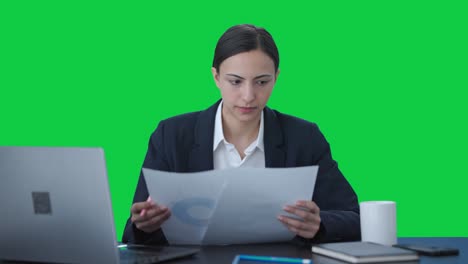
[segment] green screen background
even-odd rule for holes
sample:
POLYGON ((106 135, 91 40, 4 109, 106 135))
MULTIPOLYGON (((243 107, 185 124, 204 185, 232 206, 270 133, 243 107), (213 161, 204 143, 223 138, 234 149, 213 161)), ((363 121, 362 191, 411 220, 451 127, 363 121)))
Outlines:
POLYGON ((274 37, 280 50, 280 76, 269 103, 270 107, 317 123, 331 145, 333 154, 344 174, 356 191, 360 200, 395 200, 398 204, 398 236, 468 236, 467 197, 467 90, 468 86, 467 75, 467 2, 389 1, 356 2, 352 1, 310 1, 301 3, 265 1, 186 1, 105 2, 57 1, 1 1, 0 7, 0 145, 53 146, 101 146, 105 149, 118 239, 122 233, 150 136, 160 120, 182 113, 205 109, 221 96, 213 83, 210 71, 215 44, 223 32, 233 24, 252 23, 267 28, 274 37))

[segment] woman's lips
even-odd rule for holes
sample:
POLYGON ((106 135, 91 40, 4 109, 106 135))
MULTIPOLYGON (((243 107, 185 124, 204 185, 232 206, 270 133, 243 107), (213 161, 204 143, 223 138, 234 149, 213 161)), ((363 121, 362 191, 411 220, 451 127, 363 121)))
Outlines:
POLYGON ((257 108, 255 107, 238 107, 239 111, 244 114, 247 114, 252 112, 257 108))

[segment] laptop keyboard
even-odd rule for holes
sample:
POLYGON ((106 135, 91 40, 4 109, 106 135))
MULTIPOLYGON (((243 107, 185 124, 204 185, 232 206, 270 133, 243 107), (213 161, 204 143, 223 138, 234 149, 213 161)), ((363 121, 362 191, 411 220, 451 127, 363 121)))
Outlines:
POLYGON ((147 251, 127 249, 125 250, 119 250, 120 258, 121 262, 126 263, 154 263, 161 260, 159 257, 161 253, 160 251, 156 253, 148 251, 147 251))
POLYGON ((197 250, 186 249, 166 247, 149 247, 133 246, 129 246, 129 248, 119 248, 120 259, 121 263, 155 263, 171 259, 194 254, 197 250))

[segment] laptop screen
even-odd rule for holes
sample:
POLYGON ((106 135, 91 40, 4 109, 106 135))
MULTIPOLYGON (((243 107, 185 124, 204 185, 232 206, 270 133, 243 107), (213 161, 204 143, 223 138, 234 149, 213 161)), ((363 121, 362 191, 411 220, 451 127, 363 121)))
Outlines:
POLYGON ((191 255, 199 251, 198 249, 177 247, 152 247, 133 245, 117 247, 116 237, 104 153, 101 148, 15 147, 0 147, 0 207, 2 211, 0 222, 0 259, 25 261, 71 263, 137 263, 142 262, 147 263, 149 258, 151 263, 191 255), (122 254, 122 251, 134 251, 138 249, 138 254, 122 254), (127 257, 121 260, 122 255, 127 257))

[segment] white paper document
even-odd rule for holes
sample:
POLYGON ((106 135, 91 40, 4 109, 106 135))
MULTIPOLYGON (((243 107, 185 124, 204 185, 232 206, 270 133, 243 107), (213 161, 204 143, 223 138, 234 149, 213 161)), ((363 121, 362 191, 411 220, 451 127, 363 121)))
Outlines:
POLYGON ((293 205, 298 200, 311 200, 318 170, 318 166, 290 168, 240 168, 190 173, 178 173, 153 170, 144 168, 143 172, 150 195, 153 201, 171 208, 172 216, 161 226, 164 234, 170 244, 208 245, 252 243, 283 241, 291 239, 295 236, 276 219, 278 215, 288 215, 282 208, 286 205, 293 205))

